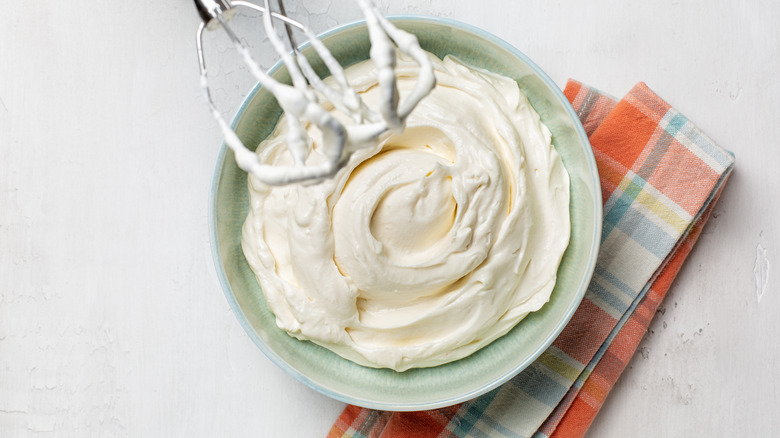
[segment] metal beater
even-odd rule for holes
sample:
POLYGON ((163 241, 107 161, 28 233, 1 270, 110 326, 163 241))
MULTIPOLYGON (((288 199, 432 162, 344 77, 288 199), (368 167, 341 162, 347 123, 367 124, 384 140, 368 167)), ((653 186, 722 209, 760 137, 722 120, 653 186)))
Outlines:
POLYGON ((272 11, 268 0, 261 6, 242 0, 193 0, 202 20, 197 31, 197 49, 202 85, 207 103, 224 134, 226 144, 234 153, 238 166, 268 184, 276 185, 305 181, 315 181, 330 177, 340 169, 355 150, 371 145, 373 140, 389 130, 402 130, 408 116, 423 97, 429 93, 435 85, 433 68, 426 52, 421 49, 415 36, 397 28, 380 13, 371 0, 357 0, 366 20, 372 47, 370 57, 376 66, 379 86, 383 99, 378 112, 368 108, 349 84, 343 68, 313 32, 302 24, 287 17, 282 0, 277 0, 279 12, 272 11), (287 130, 286 145, 294 160, 294 166, 274 166, 261 162, 256 154, 244 145, 221 115, 214 102, 209 88, 203 46, 203 32, 220 28, 224 30, 259 83, 275 96, 286 115, 287 130), (291 75, 292 85, 283 84, 272 77, 253 60, 248 49, 226 23, 235 15, 238 6, 261 12, 266 35, 291 75), (420 67, 418 82, 403 102, 399 101, 395 72, 396 51, 409 55, 420 67), (329 86, 317 75, 306 57, 299 52, 293 38, 292 27, 302 32, 335 79, 336 87, 329 86), (315 165, 306 163, 310 148, 310 140, 305 129, 306 122, 316 125, 323 132, 325 161, 315 165), (320 104, 318 95, 327 100, 338 110, 350 116, 354 123, 347 125, 342 124, 320 104), (284 23, 291 52, 284 44, 277 34, 273 24, 275 20, 284 23))

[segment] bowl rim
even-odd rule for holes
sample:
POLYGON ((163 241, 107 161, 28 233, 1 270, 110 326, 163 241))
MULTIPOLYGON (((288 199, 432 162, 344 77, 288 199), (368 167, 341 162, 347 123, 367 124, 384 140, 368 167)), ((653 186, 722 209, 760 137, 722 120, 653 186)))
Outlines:
MULTIPOLYGON (((602 233, 603 209, 601 189, 596 162, 587 136, 578 116, 561 89, 541 68, 522 52, 504 40, 478 27, 453 19, 433 16, 404 14, 386 16, 390 21, 426 23, 448 26, 469 32, 489 41, 522 60, 548 87, 562 104, 570 118, 575 121, 574 128, 579 138, 586 147, 585 155, 593 184, 594 224, 593 244, 584 276, 575 297, 576 305, 572 305, 536 350, 502 376, 479 388, 447 398, 425 402, 401 404, 352 396, 315 381, 292 367, 263 341, 249 322, 234 295, 225 271, 217 242, 216 209, 217 190, 223 165, 229 149, 223 140, 218 153, 212 179, 209 197, 208 225, 212 258, 218 279, 226 299, 244 331, 267 358, 286 373, 305 385, 330 398, 350 404, 373 409, 397 411, 415 411, 440 408, 457 404, 480 396, 502 385, 520 373, 538 358, 557 338, 571 319, 585 295, 595 269, 602 233)), ((249 104, 262 87, 258 82, 243 100, 232 119, 231 128, 235 129, 240 115, 245 112, 249 104)), ((337 26, 319 34, 318 38, 323 39, 340 32, 365 25, 365 20, 359 20, 337 26)), ((284 64, 279 59, 268 71, 274 72, 284 64)), ((309 46, 308 41, 303 47, 309 46)))

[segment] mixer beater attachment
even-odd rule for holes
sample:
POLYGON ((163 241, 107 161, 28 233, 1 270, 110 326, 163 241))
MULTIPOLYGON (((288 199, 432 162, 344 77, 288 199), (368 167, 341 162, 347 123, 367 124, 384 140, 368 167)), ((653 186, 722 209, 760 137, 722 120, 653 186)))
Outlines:
POLYGON ((242 0, 193 0, 202 19, 197 32, 197 48, 202 88, 207 102, 224 135, 227 146, 233 151, 239 167, 270 186, 306 181, 317 181, 332 176, 345 164, 352 152, 369 145, 385 132, 402 130, 409 115, 416 106, 435 86, 433 68, 426 52, 422 50, 415 36, 397 28, 381 14, 371 0, 356 0, 366 20, 371 44, 370 57, 376 68, 381 99, 378 113, 367 107, 358 94, 349 84, 343 68, 331 53, 309 28, 285 15, 283 1, 278 0, 279 12, 273 12, 268 0, 261 6, 242 0), (262 163, 256 153, 246 147, 224 119, 216 107, 209 88, 203 46, 203 34, 206 29, 212 30, 220 28, 224 30, 258 82, 274 96, 286 115, 287 131, 286 144, 295 164, 291 166, 279 166, 262 163), (281 83, 264 71, 251 56, 247 47, 226 24, 235 14, 237 6, 261 12, 266 35, 290 74, 292 85, 281 83), (410 56, 420 67, 418 80, 410 94, 400 101, 394 68, 396 64, 396 50, 410 56), (305 56, 298 51, 293 41, 291 26, 304 34, 335 80, 336 87, 327 84, 318 76, 305 56), (306 163, 310 150, 310 140, 305 129, 306 123, 314 124, 322 131, 325 160, 317 164, 306 163), (338 110, 348 115, 353 123, 345 125, 336 119, 319 101, 318 92, 338 110), (286 49, 274 26, 275 20, 284 24, 292 52, 286 49))

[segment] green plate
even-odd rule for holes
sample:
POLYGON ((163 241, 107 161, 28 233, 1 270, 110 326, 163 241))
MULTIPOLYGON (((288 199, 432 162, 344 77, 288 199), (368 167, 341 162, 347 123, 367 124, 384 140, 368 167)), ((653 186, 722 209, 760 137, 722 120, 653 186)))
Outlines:
MULTIPOLYGON (((558 279, 549 303, 523 320, 510 332, 467 358, 436 367, 410 370, 401 373, 390 370, 362 367, 310 342, 295 340, 276 326, 274 317, 267 307, 262 291, 244 257, 241 247, 241 229, 248 212, 247 175, 237 167, 233 156, 223 143, 217 163, 210 200, 210 229, 214 262, 223 290, 239 321, 250 337, 273 362, 303 383, 326 395, 351 404, 378 409, 402 411, 429 409, 451 405, 476 397, 504 383, 532 363, 555 339, 570 319, 583 297, 594 268, 600 239, 602 206, 599 181, 593 154, 583 128, 569 103, 555 83, 527 57, 507 43, 477 28, 450 20, 428 17, 405 16, 392 18, 395 25, 417 35, 422 47, 440 57, 451 54, 468 63, 515 79, 553 135, 553 143, 560 154, 571 179, 571 240, 558 271, 558 279)), ((271 132, 281 112, 273 97, 260 87, 256 87, 239 110, 232 126, 247 147, 253 148, 271 132)), ((370 46, 364 22, 343 25, 320 36, 342 65, 346 66, 367 59, 370 46)), ((289 79, 285 69, 278 65, 273 70, 276 78, 289 79)), ((322 75, 324 66, 314 64, 322 75)))

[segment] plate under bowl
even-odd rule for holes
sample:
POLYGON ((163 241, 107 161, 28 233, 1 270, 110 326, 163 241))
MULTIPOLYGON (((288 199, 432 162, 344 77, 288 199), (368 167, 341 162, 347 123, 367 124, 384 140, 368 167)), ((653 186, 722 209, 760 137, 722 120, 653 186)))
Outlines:
MULTIPOLYGON (((586 135, 574 111, 558 87, 538 66, 511 45, 484 31, 452 20, 428 17, 404 16, 391 19, 396 26, 416 34, 423 48, 440 57, 451 54, 465 62, 515 79, 553 135, 553 142, 563 161, 571 180, 571 239, 558 271, 557 282, 549 302, 540 310, 528 316, 506 335, 466 358, 436 367, 410 370, 401 373, 390 370, 362 367, 310 342, 298 341, 277 327, 259 286, 243 255, 241 247, 241 229, 248 212, 247 175, 237 167, 233 156, 223 144, 217 163, 210 199, 210 229, 213 255, 218 276, 225 294, 239 321, 250 337, 273 362, 303 383, 328 396, 351 404, 378 409, 402 411, 429 409, 451 405, 476 397, 502 384, 531 364, 557 337, 571 317, 582 299, 594 269, 601 233, 601 192, 594 158, 586 135)), ((233 127, 245 145, 253 149, 271 132, 282 112, 273 97, 258 85, 248 96, 235 117, 233 127)), ((348 66, 367 58, 370 45, 364 22, 340 26, 320 36, 342 65, 348 66)), ((286 70, 278 65, 272 70, 278 79, 289 80, 286 70)), ((325 68, 315 64, 321 75, 325 68)))

